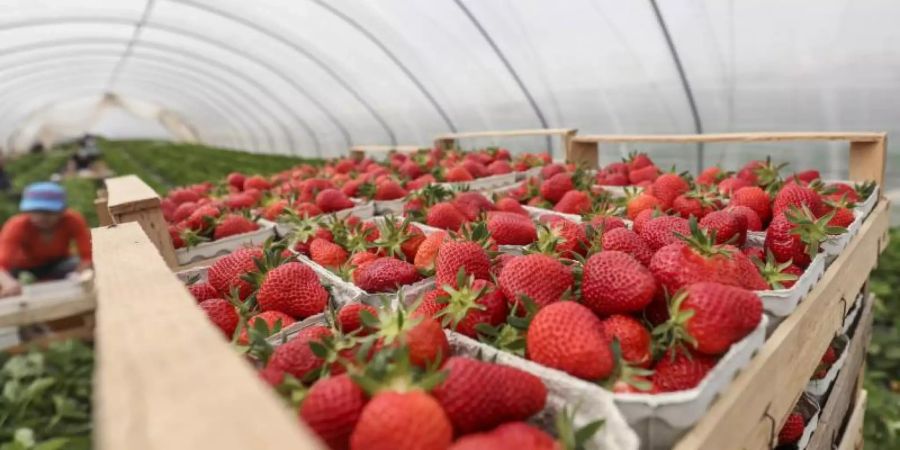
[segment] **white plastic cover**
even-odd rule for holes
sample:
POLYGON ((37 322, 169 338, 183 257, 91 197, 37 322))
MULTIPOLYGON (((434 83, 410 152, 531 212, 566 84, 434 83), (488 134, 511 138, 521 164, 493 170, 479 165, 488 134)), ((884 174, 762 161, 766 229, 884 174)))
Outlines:
MULTIPOLYGON (((660 1, 572 0, 557 2, 542 0, 385 0, 364 2, 343 0, 0 0, 0 145, 8 148, 26 123, 42 116, 54 104, 111 93, 156 104, 181 115, 205 142, 252 151, 318 156, 340 156, 352 144, 428 144, 436 134, 450 131, 573 127, 584 133, 677 133, 758 130, 897 130, 900 95, 900 29, 894 25, 900 14, 900 2, 889 0, 842 1, 766 0, 753 1, 685 0, 660 1)), ((833 178, 847 176, 844 152, 834 143, 822 155, 810 152, 790 156, 793 163, 817 167, 833 178)), ((659 159, 692 167, 698 156, 696 145, 659 150, 659 159)), ((503 142, 472 140, 463 145, 498 143, 524 150, 547 148, 547 139, 530 138, 503 142)), ((706 146, 703 163, 733 163, 752 155, 725 156, 722 146, 706 146)), ((603 158, 615 158, 628 149, 620 147, 603 158)), ((158 129, 148 125, 147 131, 133 127, 135 136, 158 129)))

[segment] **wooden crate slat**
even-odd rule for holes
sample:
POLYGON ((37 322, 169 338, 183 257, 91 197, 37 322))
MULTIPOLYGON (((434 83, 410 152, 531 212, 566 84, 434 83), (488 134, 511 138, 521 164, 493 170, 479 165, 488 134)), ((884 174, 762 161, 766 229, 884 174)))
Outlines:
POLYGON ((105 180, 107 192, 107 205, 112 216, 141 210, 154 207, 159 205, 161 201, 159 195, 148 185, 135 175, 125 175, 125 176, 110 178, 105 180))
POLYGON ((878 132, 752 132, 748 133, 686 134, 666 135, 662 134, 658 135, 649 134, 643 135, 579 135, 572 139, 576 142, 589 143, 689 143, 738 142, 806 141, 825 140, 860 142, 876 142, 885 138, 886 134, 878 132))
POLYGON ((674 447, 680 450, 704 448, 725 449, 737 448, 754 449, 769 448, 773 430, 778 430, 811 376, 828 344, 842 324, 843 317, 856 300, 856 296, 868 278, 870 272, 876 265, 880 247, 888 228, 887 202, 881 201, 875 208, 854 239, 833 263, 817 286, 791 315, 780 325, 758 353, 714 403, 704 418, 674 447))
POLYGON ((849 419, 839 446, 837 450, 854 450, 863 448, 863 428, 867 399, 867 391, 863 389, 857 397, 857 402, 849 419))
POLYGON ((317 449, 321 447, 296 417, 257 376, 249 364, 236 354, 220 333, 207 319, 194 300, 161 258, 152 242, 135 222, 93 230, 94 260, 96 267, 97 306, 95 387, 94 400, 95 445, 100 449, 184 450, 206 448, 237 450, 255 449, 278 450, 286 448, 317 449))
POLYGON ((566 128, 559 128, 555 129, 533 129, 511 130, 485 131, 470 132, 448 133, 436 136, 435 140, 446 139, 459 139, 468 138, 491 137, 514 137, 537 136, 544 136, 563 135, 569 133, 573 133, 577 130, 566 128))
POLYGON ((59 298, 41 298, 33 300, 26 300, 20 302, 8 299, 0 301, 0 327, 25 325, 29 324, 45 322, 76 315, 94 310, 95 302, 93 295, 86 295, 85 297, 73 299, 69 297, 59 298))

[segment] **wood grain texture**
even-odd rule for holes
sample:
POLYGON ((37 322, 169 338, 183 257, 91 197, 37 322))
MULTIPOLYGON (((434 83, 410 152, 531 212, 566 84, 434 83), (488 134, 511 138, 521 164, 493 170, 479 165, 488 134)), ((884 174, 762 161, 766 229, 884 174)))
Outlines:
POLYGON ((141 210, 153 207, 159 205, 161 201, 159 196, 154 190, 135 175, 125 175, 125 176, 110 178, 105 180, 107 192, 107 201, 110 214, 114 217, 119 214, 127 213, 141 210))
POLYGON ((655 135, 651 134, 641 135, 579 135, 572 140, 576 142, 613 143, 698 143, 727 142, 767 142, 790 141, 839 141, 862 142, 876 142, 885 138, 886 134, 881 132, 754 132, 750 133, 689 134, 680 135, 655 135))
POLYGON ((706 415, 674 447, 679 450, 698 449, 761 449, 770 447, 773 429, 778 430, 814 372, 819 360, 832 338, 841 327, 845 312, 849 310, 877 262, 881 242, 887 233, 889 217, 887 202, 881 201, 843 252, 830 266, 821 280, 792 314, 776 329, 756 355, 714 403, 706 415))
POLYGON ((557 129, 532 129, 510 130, 483 131, 471 132, 447 133, 436 136, 434 140, 449 139, 475 138, 484 137, 509 137, 542 136, 546 136, 574 134, 577 130, 566 128, 559 128, 557 129))
POLYGON ((867 391, 862 390, 858 397, 852 413, 848 421, 847 426, 837 450, 858 450, 863 448, 863 428, 866 404, 867 402, 867 391))
POLYGON ((186 450, 203 449, 232 450, 321 449, 320 443, 299 423, 297 418, 257 376, 250 364, 237 355, 220 333, 207 319, 188 292, 172 273, 140 226, 134 222, 93 230, 94 260, 96 268, 97 310, 96 339, 97 364, 95 370, 94 415, 96 448, 103 450, 186 450))
POLYGON ((45 322, 93 311, 95 307, 95 299, 91 294, 81 298, 53 298, 25 299, 21 301, 7 300, 0 300, 0 327, 25 325, 45 322))

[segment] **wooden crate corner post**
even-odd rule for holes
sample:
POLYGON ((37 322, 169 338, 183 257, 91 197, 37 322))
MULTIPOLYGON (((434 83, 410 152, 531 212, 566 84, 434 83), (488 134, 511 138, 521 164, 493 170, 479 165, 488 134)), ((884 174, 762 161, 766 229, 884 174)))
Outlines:
POLYGON ((109 215, 113 224, 120 224, 128 222, 137 222, 158 249, 163 258, 170 267, 177 267, 178 263, 171 237, 168 231, 168 226, 162 214, 160 197, 155 191, 134 174, 106 179, 107 195, 107 206, 109 215))

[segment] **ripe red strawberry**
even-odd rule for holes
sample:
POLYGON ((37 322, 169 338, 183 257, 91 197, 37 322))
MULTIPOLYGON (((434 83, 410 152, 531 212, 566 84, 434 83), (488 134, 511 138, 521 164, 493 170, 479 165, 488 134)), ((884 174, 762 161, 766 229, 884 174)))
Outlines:
POLYGON ((427 236, 423 242, 418 247, 414 260, 414 264, 417 270, 427 272, 433 271, 435 259, 441 246, 448 235, 446 231, 438 231, 427 236))
POLYGON ((445 180, 449 182, 461 182, 470 181, 475 179, 474 175, 463 165, 457 165, 445 171, 445 180))
POLYGON ((731 196, 730 206, 744 206, 748 207, 757 213, 761 222, 766 223, 770 220, 771 216, 770 196, 763 190, 756 186, 751 186, 736 190, 731 196))
POLYGON ((523 208, 519 202, 514 199, 510 197, 505 197, 498 199, 495 203, 497 210, 521 215, 528 216, 528 212, 523 208))
POLYGON ((597 229, 601 229, 605 231, 610 231, 617 228, 625 228, 625 223, 621 218, 613 216, 603 215, 597 215, 592 217, 590 221, 590 225, 597 229))
POLYGON ((174 248, 176 249, 183 248, 187 245, 181 235, 184 230, 182 226, 176 225, 169 225, 168 228, 168 232, 174 248))
POLYGON ((254 260, 263 258, 263 253, 261 249, 255 248, 245 248, 239 249, 226 256, 216 260, 208 270, 207 275, 209 284, 215 288, 222 295, 228 295, 233 288, 237 288, 239 293, 240 299, 244 299, 253 291, 253 286, 241 278, 246 274, 254 272, 258 269, 254 260))
POLYGON ((313 385, 308 392, 299 410, 299 417, 332 449, 348 449, 350 436, 366 403, 365 393, 355 384, 347 374, 341 374, 320 380, 313 385))
POLYGON ((296 321, 291 317, 283 312, 271 310, 273 311, 265 311, 250 317, 247 321, 246 327, 241 332, 238 341, 239 344, 244 345, 248 344, 248 328, 255 328, 257 320, 265 322, 269 330, 273 330, 276 324, 280 323, 282 330, 296 321))
POLYGON ((218 298, 222 295, 207 282, 198 282, 188 286, 189 291, 198 303, 211 299, 218 298))
POLYGON ((242 190, 245 181, 245 177, 242 173, 238 172, 233 172, 228 175, 226 179, 228 184, 238 190, 242 190))
POLYGON ((715 244, 721 244, 728 243, 739 247, 743 245, 746 239, 748 225, 745 220, 740 219, 728 211, 721 210, 711 212, 698 221, 701 228, 711 232, 715 231, 715 244))
POLYGON ((549 179, 557 174, 566 172, 566 168, 563 164, 556 163, 552 164, 549 164, 541 168, 541 178, 545 179, 549 179))
POLYGON ((773 215, 783 212, 792 207, 798 207, 805 206, 809 208, 816 217, 820 217, 824 212, 824 205, 819 194, 810 188, 793 183, 788 183, 779 191, 774 200, 773 205, 773 215))
POLYGON ((440 319, 436 316, 445 308, 448 294, 441 288, 437 288, 429 291, 424 295, 416 308, 411 314, 415 316, 421 316, 438 320, 440 319))
POLYGON ((617 251, 603 251, 590 257, 585 264, 583 270, 582 293, 582 302, 597 314, 603 316, 638 312, 645 308, 652 300, 658 286, 651 272, 637 260, 629 254, 617 251))
POLYGON ((349 256, 347 251, 339 245, 324 239, 318 238, 314 238, 309 246, 309 253, 312 260, 317 263, 325 267, 334 269, 339 267, 346 262, 349 256))
POLYGON ((200 231, 208 228, 211 223, 221 215, 219 209, 214 206, 207 204, 194 209, 192 213, 184 221, 184 225, 191 230, 200 231))
POLYGON ((741 222, 746 224, 747 231, 762 231, 762 223, 757 213, 752 209, 746 206, 728 206, 725 210, 738 218, 741 222))
POLYGON ((728 351, 731 345, 741 340, 758 325, 763 313, 762 302, 756 294, 743 288, 708 282, 700 282, 689 286, 675 295, 670 304, 670 320, 662 328, 673 331, 674 338, 688 340, 685 344, 697 352, 708 355, 721 355, 728 351), (686 334, 690 338, 682 338, 686 334))
POLYGON ((352 450, 404 450, 445 449, 450 446, 452 438, 452 426, 440 404, 433 398, 419 389, 407 392, 398 392, 386 391, 375 394, 364 408, 354 429, 350 441, 352 450))
POLYGON ((672 392, 692 389, 701 383, 708 372, 714 368, 717 362, 717 358, 698 354, 688 354, 670 349, 663 355, 654 368, 652 379, 654 387, 661 392, 672 392))
POLYGON ((821 363, 829 366, 833 364, 837 361, 838 357, 837 353, 834 346, 830 345, 829 346, 821 359, 821 363))
POLYGON ((636 233, 626 228, 615 228, 615 229, 604 231, 602 235, 601 242, 603 250, 608 251, 617 251, 624 252, 631 255, 647 268, 653 255, 653 252, 643 239, 636 233))
POLYGON ((451 202, 466 216, 467 220, 475 220, 482 212, 494 210, 495 206, 489 199, 479 192, 471 191, 458 193, 451 202))
POLYGON ((654 252, 667 245, 679 240, 676 234, 686 235, 690 235, 690 228, 688 220, 681 217, 673 216, 661 216, 649 220, 641 227, 639 235, 647 244, 648 247, 654 252))
POLYGON ((322 210, 319 207, 312 203, 306 202, 301 202, 294 205, 297 215, 302 218, 307 217, 314 217, 322 214, 322 210))
POLYGON ((627 217, 632 220, 636 218, 638 214, 645 210, 650 210, 662 207, 662 202, 654 196, 646 193, 642 193, 628 201, 626 208, 627 217))
POLYGON ((362 251, 351 255, 348 261, 350 267, 357 268, 362 267, 362 266, 379 258, 377 254, 370 252, 366 251, 362 251))
POLYGON ((325 309, 329 297, 327 292, 312 269, 300 262, 288 262, 267 272, 257 294, 257 301, 262 311, 280 311, 293 317, 304 318, 321 312, 325 309))
POLYGON ((233 211, 247 209, 251 208, 257 204, 257 200, 252 194, 242 192, 230 194, 224 199, 224 204, 228 209, 233 211))
POLYGON ((548 243, 556 241, 552 252, 566 258, 573 258, 575 254, 584 255, 589 245, 585 229, 583 225, 559 216, 549 214, 545 214, 539 218, 539 221, 549 226, 550 236, 545 237, 540 233, 538 237, 542 245, 546 240, 548 243))
POLYGON ((211 322, 219 328, 227 339, 231 339, 239 322, 239 318, 234 307, 226 300, 219 298, 212 298, 199 303, 200 308, 204 310, 211 322))
POLYGON ((855 217, 852 210, 848 208, 844 207, 837 207, 833 209, 834 214, 830 221, 828 221, 827 225, 833 227, 841 227, 846 228, 850 226, 855 219, 855 217))
POLYGON ((724 195, 729 195, 738 190, 745 187, 751 186, 755 183, 744 178, 734 177, 729 177, 719 182, 717 188, 720 193, 724 195))
POLYGON ((663 209, 667 209, 671 207, 675 199, 679 196, 687 192, 690 188, 688 182, 683 178, 677 174, 673 173, 666 173, 656 178, 652 185, 652 192, 655 197, 660 200, 663 209))
POLYGON ((448 202, 442 202, 434 205, 429 208, 426 217, 426 224, 433 227, 454 231, 458 231, 463 224, 467 221, 467 218, 460 209, 453 204, 448 202))
POLYGON ((407 191, 398 183, 392 179, 386 179, 376 183, 376 188, 374 196, 374 200, 394 200, 402 198, 407 195, 407 191))
POLYGON ((595 381, 603 379, 610 375, 614 367, 613 356, 609 342, 603 333, 601 322, 586 306, 570 301, 552 303, 539 310, 530 323, 526 335, 526 351, 529 358, 537 363, 566 372, 582 379, 595 381))
POLYGON ((534 242, 537 238, 537 230, 533 222, 529 217, 513 213, 501 212, 491 212, 488 216, 487 225, 488 231, 495 242, 499 245, 526 245, 534 242))
POLYGON ((279 199, 267 205, 262 212, 261 216, 267 220, 273 221, 277 220, 280 215, 288 208, 290 204, 288 200, 283 199, 279 199))
POLYGON ((407 182, 406 186, 407 190, 411 191, 421 189, 437 181, 432 174, 425 174, 416 178, 411 181, 407 182))
POLYGON ((409 313, 404 309, 389 310, 382 308, 378 312, 376 329, 374 333, 377 338, 376 348, 404 346, 408 349, 409 360, 411 364, 423 368, 433 365, 441 365, 451 353, 449 344, 441 324, 436 320, 427 316, 425 311, 409 313))
POLYGON ((649 330, 638 320, 628 315, 614 314, 602 320, 603 333, 610 342, 617 340, 620 345, 623 359, 630 365, 647 368, 652 364, 651 343, 651 335, 649 330))
POLYGON ((177 223, 183 221, 189 217, 197 208, 197 204, 194 202, 184 202, 186 203, 179 204, 172 214, 172 220, 177 223))
POLYGON ((818 170, 804 170, 806 171, 797 172, 793 174, 790 178, 799 180, 807 184, 813 182, 814 180, 821 179, 821 176, 818 170))
POLYGON ((461 437, 451 446, 449 450, 506 450, 510 449, 529 450, 559 450, 559 446, 552 436, 541 430, 524 422, 508 422, 489 432, 468 434, 461 437))
MULTIPOLYGON (((653 161, 650 158, 646 153, 636 153, 630 155, 627 164, 629 171, 640 169, 649 166, 654 165, 653 161)), ((614 163, 607 167, 612 167, 615 165, 619 165, 614 163)))
POLYGON ((776 214, 768 227, 764 246, 767 251, 771 251, 778 262, 791 261, 802 268, 808 266, 813 256, 818 253, 821 242, 825 240, 829 234, 838 234, 841 229, 827 226, 832 217, 828 214, 819 219, 815 219, 809 209, 799 210, 794 210, 776 214))
POLYGON ((654 164, 636 169, 632 168, 628 175, 629 183, 637 185, 646 182, 652 182, 659 176, 659 170, 654 164))
POLYGON ((383 292, 392 292, 405 285, 412 284, 422 279, 422 277, 416 270, 413 264, 394 258, 388 257, 382 257, 368 263, 354 271, 352 276, 354 284, 365 291, 370 293, 383 292))
POLYGON ((362 311, 366 311, 376 318, 378 314, 377 309, 369 305, 361 303, 348 303, 342 307, 339 311, 336 319, 340 329, 343 333, 348 334, 359 330, 359 335, 368 335, 371 331, 364 326, 360 315, 362 311))
POLYGON ((655 208, 653 209, 647 209, 642 211, 633 219, 632 226, 632 230, 639 235, 642 231, 645 224, 654 218, 659 217, 664 215, 659 209, 655 208))
POLYGON ((528 296, 541 308, 561 300, 564 294, 571 289, 574 281, 571 269, 552 257, 542 254, 531 254, 514 258, 505 264, 498 279, 498 283, 507 299, 512 303, 517 302, 520 295, 528 296))
POLYGON ((776 261, 774 255, 770 252, 766 255, 761 248, 755 248, 754 254, 751 258, 759 271, 771 289, 787 289, 793 286, 798 278, 803 274, 803 269, 789 262, 780 263, 776 261))
POLYGON ((257 189, 261 191, 267 190, 271 188, 271 184, 268 180, 261 176, 257 175, 246 178, 243 185, 243 190, 245 191, 249 189, 257 189))
POLYGON ((193 190, 185 188, 177 188, 169 191, 167 197, 171 200, 177 205, 189 202, 195 202, 199 200, 201 196, 199 193, 193 190))
POLYGON ((215 227, 213 234, 213 238, 216 240, 222 239, 228 237, 251 232, 260 228, 258 224, 243 216, 234 214, 228 214, 222 218, 220 222, 215 227))
MULTIPOLYGON (((431 301, 436 302, 439 306, 437 313, 430 315, 441 321, 443 325, 469 337, 477 338, 476 325, 483 323, 496 326, 504 322, 508 313, 507 301, 500 289, 488 280, 475 280, 468 278, 458 289, 448 285, 440 286, 438 295, 433 295, 431 301)), ((426 297, 424 303, 430 299, 426 297)), ((457 280, 457 286, 461 282, 457 280)))
POLYGON ((696 180, 697 184, 710 186, 718 184, 724 174, 720 167, 716 166, 712 166, 705 169, 699 174, 696 180))
POLYGON ((556 204, 553 209, 553 210, 564 213, 580 215, 589 212, 591 208, 591 199, 587 192, 572 190, 565 193, 561 199, 556 204))
POLYGON ((715 203, 709 199, 702 195, 689 194, 685 194, 678 197, 673 201, 672 210, 682 217, 687 218, 693 216, 699 219, 716 209, 715 203))
MULTIPOLYGON (((293 376, 299 380, 303 380, 313 372, 322 368, 324 360, 316 356, 311 349, 309 343, 315 341, 320 342, 323 338, 333 335, 327 327, 320 325, 315 325, 301 330, 289 341, 275 348, 265 369, 269 372, 265 378, 272 381, 280 381, 285 373, 293 376)), ((246 340, 246 333, 242 333, 242 338, 246 340)), ((289 319, 282 316, 283 323, 289 319)), ((274 314, 274 311, 260 314, 274 314)), ((289 323, 281 328, 284 328, 291 323, 289 323)), ((273 325, 275 320, 270 321, 273 325)))
POLYGON ((541 197, 554 204, 560 201, 566 193, 576 188, 575 187, 572 178, 572 174, 568 173, 558 173, 543 181, 540 186, 540 191, 541 197))
POLYGON ((548 392, 540 378, 516 368, 480 361, 466 357, 450 357, 443 368, 447 374, 445 381, 433 390, 432 394, 442 406, 458 435, 487 430, 506 422, 526 420, 543 409, 548 392))
POLYGON ((491 163, 487 166, 487 170, 490 175, 498 175, 510 173, 513 171, 512 166, 506 161, 502 160, 498 160, 491 163))
POLYGON ((793 444, 799 441, 803 434, 805 427, 804 418, 799 412, 792 412, 787 419, 779 431, 778 438, 778 445, 786 445, 793 444))
POLYGON ((437 286, 451 285, 456 286, 459 269, 463 269, 466 276, 472 275, 477 279, 490 280, 490 259, 484 248, 477 243, 469 241, 454 241, 446 240, 439 250, 435 262, 435 282, 437 286))
POLYGON ((316 195, 315 200, 316 206, 325 213, 337 211, 354 207, 353 202, 341 191, 333 188, 329 188, 321 191, 316 195))
POLYGON ((828 200, 837 201, 842 199, 851 204, 856 204, 860 201, 859 195, 853 187, 844 183, 833 183, 827 186, 835 190, 832 193, 827 195, 828 200))

